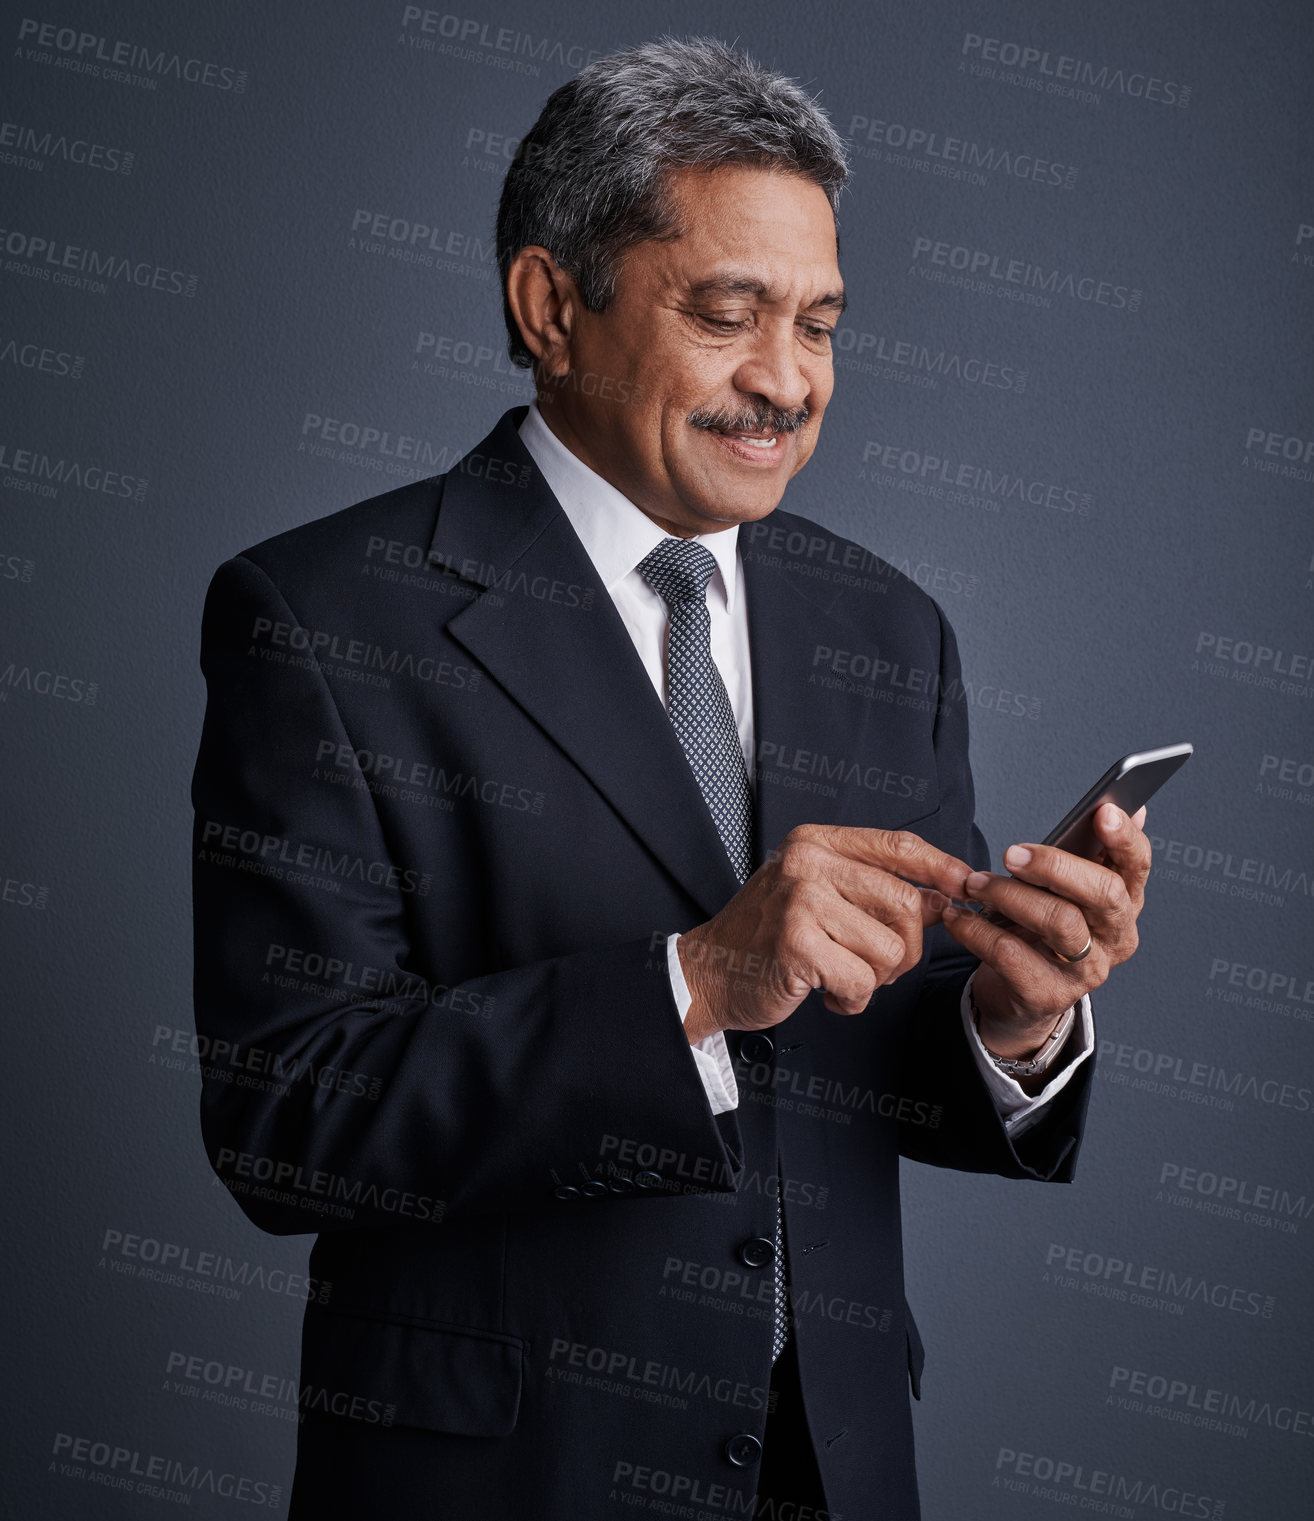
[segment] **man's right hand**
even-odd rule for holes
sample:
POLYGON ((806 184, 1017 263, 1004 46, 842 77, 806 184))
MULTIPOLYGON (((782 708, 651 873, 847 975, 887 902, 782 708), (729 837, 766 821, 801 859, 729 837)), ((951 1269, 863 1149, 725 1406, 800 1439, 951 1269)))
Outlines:
POLYGON ((683 1026, 692 1045, 721 1029, 766 1029, 784 1020, 813 989, 825 989, 824 1006, 841 1015, 861 1013, 878 987, 891 983, 921 960, 923 929, 938 922, 949 898, 965 898, 965 879, 973 868, 911 834, 856 827, 805 825, 795 828, 713 919, 681 935, 676 946, 692 1002, 683 1026))

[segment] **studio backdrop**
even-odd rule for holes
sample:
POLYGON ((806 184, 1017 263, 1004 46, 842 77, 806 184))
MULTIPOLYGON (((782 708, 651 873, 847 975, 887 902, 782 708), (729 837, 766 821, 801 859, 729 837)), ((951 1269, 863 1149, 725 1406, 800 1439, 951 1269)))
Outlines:
MULTIPOLYGON (((993 850, 1041 835, 1115 756, 1185 739, 1197 755, 1149 809, 1155 856, 1139 952, 1095 998, 1099 1066, 1089 1131, 1075 1185, 1044 1188, 905 1165, 908 1293, 929 1345, 916 1431, 926 1516, 938 1521, 1078 1513, 1269 1520, 1304 1513, 1311 1476, 1314 1021, 1314 460, 1311 13, 1303 0, 782 4, 497 4, 465 11, 371 0, 216 5, 25 3, 2 7, 0 419, 0 717, 4 762, 0 889, 7 1038, 6 1473, 16 1516, 239 1516, 286 1507, 299 1410, 297 1352, 311 1238, 261 1235, 209 1171, 198 1129, 201 1051, 191 1022, 190 784, 205 696, 197 661, 203 592, 216 565, 254 542, 404 482, 444 472, 532 387, 507 360, 492 232, 502 175, 548 94, 598 55, 665 33, 718 35, 809 86, 851 144, 854 173, 841 210, 841 262, 850 302, 835 340, 836 389, 816 454, 783 503, 881 554, 942 603, 961 641, 980 817, 993 850)), ((825 649, 812 675, 853 700, 898 706, 908 687, 874 649, 825 649)), ((760 755, 782 786, 825 787, 818 760, 760 755)), ((847 1124, 866 1090, 856 1082, 818 1099, 817 1124, 847 1124)), ((406 575, 381 553, 361 574, 406 575)))

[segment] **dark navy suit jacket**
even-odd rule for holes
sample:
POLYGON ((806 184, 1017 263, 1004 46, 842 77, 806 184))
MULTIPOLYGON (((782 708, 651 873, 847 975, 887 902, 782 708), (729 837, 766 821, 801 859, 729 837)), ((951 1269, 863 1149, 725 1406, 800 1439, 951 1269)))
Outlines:
MULTIPOLYGON (((807 1411, 831 1510, 857 1518, 917 1516, 908 1384, 920 1378, 921 1346, 903 1294, 898 1157, 1033 1180, 1070 1178, 1090 1084, 1084 1068, 1031 1133, 1011 1144, 972 1063, 960 1025, 959 994, 973 963, 938 929, 920 966, 877 994, 861 1017, 831 1016, 816 993, 768 1036, 729 1037, 740 1089, 738 1110, 713 1118, 679 1021, 666 970, 665 935, 703 923, 737 890, 732 870, 668 717, 581 542, 517 438, 518 408, 446 476, 410 484, 264 541, 220 566, 207 598, 201 653, 209 698, 195 776, 196 1019, 206 1054, 202 1126, 212 1164, 252 1221, 272 1233, 317 1232, 305 1315, 295 1516, 612 1518, 655 1496, 716 1515, 750 1515, 757 1471, 742 1435, 762 1436, 770 1371, 772 1269, 745 1242, 772 1237, 776 1190, 782 1192, 796 1342, 807 1411)), ((964 698, 953 637, 939 608, 909 580, 825 528, 781 510, 739 530, 749 619, 756 740, 756 863, 803 821, 908 830, 981 866, 988 858, 974 821, 964 698)))

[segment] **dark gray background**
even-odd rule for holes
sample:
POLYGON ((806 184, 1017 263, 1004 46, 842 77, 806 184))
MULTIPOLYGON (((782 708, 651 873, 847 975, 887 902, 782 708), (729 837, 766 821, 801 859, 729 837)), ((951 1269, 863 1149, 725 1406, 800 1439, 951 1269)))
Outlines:
MULTIPOLYGON (((31 10, 31 20, 214 65, 233 89, 140 70, 156 87, 67 67, 79 52, 23 36, 23 10, 4 6, 3 156, 0 711, 5 761, 0 917, 8 1010, 9 1237, 3 1291, 16 1323, 5 1426, 16 1515, 151 1515, 169 1503, 104 1485, 105 1464, 70 1475, 64 1434, 247 1479, 285 1506, 296 1430, 290 1417, 182 1392, 178 1361, 190 1357, 294 1379, 301 1303, 277 1271, 303 1271, 309 1239, 262 1236, 212 1178, 198 1138, 196 1061, 169 1053, 190 1033, 189 785, 204 700, 196 659, 202 593, 216 564, 255 540, 449 464, 529 389, 504 359, 491 227, 505 157, 478 147, 520 133, 587 57, 664 32, 715 32, 810 85, 859 149, 842 219, 842 263, 850 296, 840 366, 823 444, 785 502, 907 566, 941 598, 963 643, 981 819, 994 848, 1040 834, 1117 753, 1189 737, 1198 755, 1150 811, 1159 854, 1138 955, 1096 1000, 1101 1077, 1077 1184, 1051 1190, 907 1167, 908 1291, 929 1343, 917 1437, 927 1518, 950 1521, 1078 1510, 1093 1470, 1121 1476, 1137 1498, 1112 1514, 1293 1516, 1309 1493, 1310 1410, 1312 888, 1314 485, 1310 340, 1314 290, 1309 8, 1303 3, 942 4, 529 6, 432 13, 432 34, 395 4, 181 7, 162 3, 31 10), (924 278, 918 237, 1142 293, 1135 311, 1054 293, 1043 307, 924 278), (1005 496, 984 507, 897 489, 926 455, 1073 492, 1084 516, 1005 496), (85 289, 39 277, 33 239, 195 276, 191 296, 111 278, 85 289), (1081 59, 1103 83, 1088 100, 1046 92, 1047 74, 985 78, 971 35, 1081 59), (880 121, 973 144, 995 164, 974 184, 891 155, 867 134, 880 121), (351 239, 358 212, 429 225, 455 270, 402 262, 351 239), (1209 1427, 1179 1389, 1165 1415, 1118 1404, 1117 1368, 1221 1393, 1231 1431, 1209 1427), (310 446, 308 414, 425 441, 421 463, 310 446), (1111 1258, 1174 1278, 1157 1307, 1097 1294, 1111 1258), (1076 170, 1069 187, 1038 183, 998 166, 1004 152, 1076 170), (1083 1469, 1044 1494, 1002 1450, 1083 1469), (994 386, 928 367, 938 353, 997 367, 994 386), (245 1280, 236 1298, 216 1297, 209 1251, 245 1280), (178 1285, 144 1274, 153 1253, 189 1264, 178 1285), (64 156, 73 142, 101 144, 117 171, 64 156), (868 445, 897 446, 903 465, 863 471, 868 445), (1162 1182, 1169 1167, 1197 1170, 1211 1194, 1162 1182), (1147 76, 1170 82, 1177 105, 1135 95, 1147 76), (1268 1205, 1218 1205, 1222 1177, 1268 1205), (432 374, 421 361, 443 342, 470 345, 432 374), (39 469, 65 476, 52 493, 30 490, 39 469)), ((199 1489, 191 1511, 225 1517, 252 1506, 199 1489)))

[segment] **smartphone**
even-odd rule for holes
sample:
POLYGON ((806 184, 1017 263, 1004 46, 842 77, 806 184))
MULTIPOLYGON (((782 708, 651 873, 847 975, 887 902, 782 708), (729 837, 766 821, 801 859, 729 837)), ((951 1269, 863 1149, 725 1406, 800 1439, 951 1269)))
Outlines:
MULTIPOLYGON (((1093 815, 1104 802, 1112 802, 1131 816, 1154 795, 1194 752, 1189 742, 1128 754, 1115 762, 1069 811, 1041 842, 1047 846, 1055 846, 1082 857, 1097 857, 1102 847, 1093 829, 1093 815)), ((1009 924, 1008 918, 994 910, 983 910, 983 916, 996 924, 1009 924)))
POLYGON ((1189 742, 1126 755, 1114 763, 1041 842, 1047 846, 1056 846, 1076 855, 1092 858, 1099 854, 1101 846, 1093 830, 1093 815, 1104 802, 1112 802, 1130 816, 1135 814, 1192 755, 1193 747, 1189 742))

